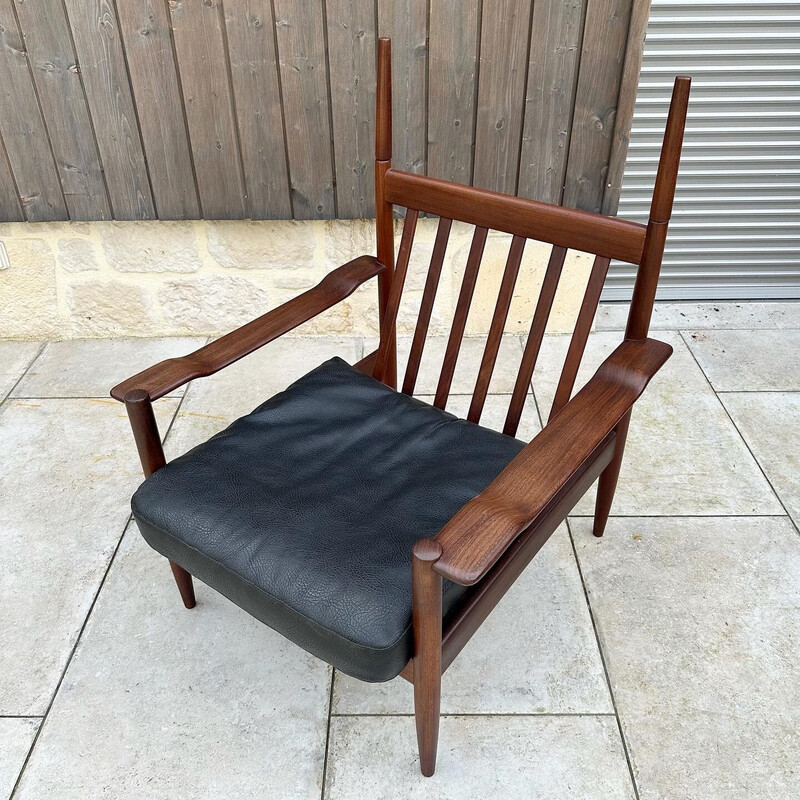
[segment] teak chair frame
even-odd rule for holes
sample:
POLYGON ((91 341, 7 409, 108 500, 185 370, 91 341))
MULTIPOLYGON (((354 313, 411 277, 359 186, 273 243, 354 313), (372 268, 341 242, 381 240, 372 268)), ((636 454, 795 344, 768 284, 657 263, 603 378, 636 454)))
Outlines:
MULTIPOLYGON (((193 379, 212 374, 340 302, 367 280, 378 277, 380 346, 355 366, 394 388, 397 384, 395 324, 419 212, 438 215, 440 222, 402 391, 413 393, 451 223, 456 219, 476 226, 434 404, 443 409, 448 396, 487 232, 490 228, 514 235, 468 418, 477 423, 487 392, 527 237, 553 244, 505 425, 505 433, 515 434, 568 247, 597 254, 546 426, 481 494, 465 505, 434 538, 418 540, 411 553, 413 656, 400 675, 413 684, 417 733, 422 774, 432 776, 435 768, 439 725, 441 676, 487 616, 592 483, 598 480, 593 534, 603 536, 618 480, 632 407, 654 374, 672 354, 669 345, 647 338, 677 177, 691 79, 676 78, 647 226, 640 224, 478 189, 392 169, 392 140, 390 39, 379 39, 375 167, 377 257, 362 256, 337 269, 311 290, 185 357, 164 361, 114 387, 112 396, 125 403, 145 477, 166 464, 151 402, 193 379), (639 265, 624 340, 574 398, 572 391, 611 258, 639 265), (443 627, 442 580, 472 587, 443 627), (402 238, 395 264, 393 206, 407 208, 402 238)), ((192 576, 177 563, 169 562, 185 607, 195 606, 192 576)))

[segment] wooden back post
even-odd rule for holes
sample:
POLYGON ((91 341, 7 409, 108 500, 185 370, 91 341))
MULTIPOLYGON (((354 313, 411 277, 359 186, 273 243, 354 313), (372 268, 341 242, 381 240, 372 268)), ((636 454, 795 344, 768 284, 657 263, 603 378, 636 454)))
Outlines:
POLYGON ((638 270, 627 323, 626 338, 643 339, 648 335, 669 222, 671 217, 685 126, 691 83, 691 77, 679 75, 675 80, 663 143, 660 156, 643 253, 638 270))
POLYGON ((379 277, 379 310, 381 349, 383 356, 380 372, 375 374, 388 385, 395 388, 397 381, 396 352, 396 337, 394 319, 390 322, 387 316, 387 310, 394 272, 394 238, 393 205, 386 198, 385 175, 391 169, 392 147, 392 105, 391 40, 386 37, 380 37, 378 44, 376 114, 375 171, 376 235, 378 260, 386 269, 379 277))

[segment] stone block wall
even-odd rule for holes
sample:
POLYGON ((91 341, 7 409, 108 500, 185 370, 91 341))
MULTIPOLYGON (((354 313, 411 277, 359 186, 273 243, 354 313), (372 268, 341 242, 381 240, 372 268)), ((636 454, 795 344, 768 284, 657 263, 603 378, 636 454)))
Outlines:
MULTIPOLYGON (((145 336, 219 335, 260 315, 318 283, 326 273, 357 255, 375 252, 373 221, 367 220, 312 221, 234 221, 1 223, 0 237, 9 258, 0 263, 0 338, 55 339, 145 336)), ((378 329, 377 288, 373 279, 346 301, 303 327, 296 333, 376 334, 378 329)), ((488 331, 511 236, 491 232, 487 245, 466 333, 479 334, 488 331)), ((432 333, 446 333, 455 306, 472 235, 472 227, 454 223, 431 326, 432 333)), ((506 328, 510 333, 528 330, 550 248, 529 241, 506 328)), ((436 220, 422 219, 419 223, 398 329, 401 334, 413 331, 436 230, 436 220)), ((550 331, 569 332, 574 322, 593 258, 587 254, 570 252, 551 318, 550 331)))

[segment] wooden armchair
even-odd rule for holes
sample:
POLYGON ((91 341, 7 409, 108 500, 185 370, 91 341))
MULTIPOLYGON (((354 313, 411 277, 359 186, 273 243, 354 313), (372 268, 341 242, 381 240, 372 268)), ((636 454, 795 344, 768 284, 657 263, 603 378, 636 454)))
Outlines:
POLYGON ((117 385, 110 394, 126 404, 146 479, 133 498, 134 515, 146 540, 168 558, 186 608, 195 606, 192 574, 214 587, 268 625, 345 672, 365 680, 387 680, 399 674, 413 683, 422 774, 434 773, 438 737, 441 676, 513 582, 594 481, 599 480, 593 533, 603 535, 613 499, 632 408, 649 381, 671 354, 670 346, 647 337, 676 180, 690 84, 688 77, 676 79, 648 226, 468 187, 391 169, 390 41, 381 38, 379 49, 376 157, 377 258, 365 255, 335 270, 312 290, 187 356, 165 361, 117 385), (325 363, 209 441, 166 465, 151 402, 190 380, 212 374, 335 305, 372 277, 378 280, 381 337, 378 349, 353 367, 337 359, 325 363), (596 254, 546 427, 527 445, 514 439, 568 247, 596 254), (479 424, 527 238, 553 244, 502 435, 479 424), (514 235, 466 421, 444 411, 489 228, 514 235), (412 398, 452 221, 471 223, 475 229, 433 405, 412 398), (574 398, 573 387, 611 258, 639 265, 625 339, 574 398), (420 212, 439 216, 438 230, 401 392, 396 391, 395 324, 420 212), (393 208, 407 209, 397 259, 394 255, 393 208))

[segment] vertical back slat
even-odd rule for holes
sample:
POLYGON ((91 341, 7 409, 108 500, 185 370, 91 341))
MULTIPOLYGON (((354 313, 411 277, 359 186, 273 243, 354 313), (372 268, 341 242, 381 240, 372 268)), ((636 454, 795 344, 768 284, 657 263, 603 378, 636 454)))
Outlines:
POLYGON ((486 228, 476 226, 458 299, 438 385, 433 406, 443 409, 447 401, 472 299, 482 256, 488 232, 486 228))
POLYGON ((570 399, 596 310, 610 262, 608 258, 597 256, 595 259, 566 357, 548 421, 554 417, 558 412, 570 399))
POLYGON ((543 281, 530 329, 506 418, 503 433, 514 436, 517 431, 529 386, 531 381, 563 267, 568 249, 561 247, 553 247, 543 281))
POLYGON ((445 218, 440 218, 433 250, 422 298, 416 327, 412 342, 402 390, 405 394, 412 395, 414 390, 425 343, 433 307, 442 269, 445 254, 452 224, 452 220, 445 218))
POLYGON ((474 422, 479 422, 485 401, 499 350, 519 271, 526 242, 525 237, 513 236, 490 328, 469 410, 467 420, 474 422))
MULTIPOLYGON (((389 330, 394 330, 408 266, 418 217, 418 211, 412 209, 408 209, 404 222, 403 230, 396 265, 393 276, 385 316, 385 324, 389 330)), ((372 376, 382 381, 394 340, 389 337, 383 337, 380 346, 374 371, 372 376)))

